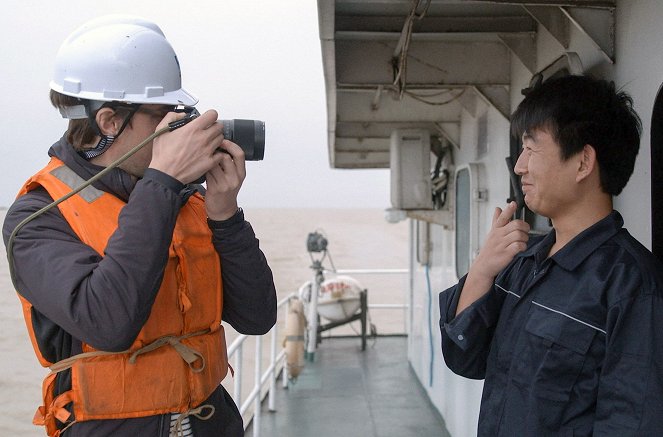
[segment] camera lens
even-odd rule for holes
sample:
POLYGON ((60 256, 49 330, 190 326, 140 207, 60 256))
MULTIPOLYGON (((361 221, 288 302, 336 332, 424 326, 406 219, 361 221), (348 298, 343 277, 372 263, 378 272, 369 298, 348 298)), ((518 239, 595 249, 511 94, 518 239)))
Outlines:
POLYGON ((251 161, 263 160, 264 156, 265 136, 265 125, 263 121, 257 120, 234 119, 232 120, 219 120, 223 125, 223 133, 225 138, 236 143, 242 148, 245 153, 245 159, 251 161))

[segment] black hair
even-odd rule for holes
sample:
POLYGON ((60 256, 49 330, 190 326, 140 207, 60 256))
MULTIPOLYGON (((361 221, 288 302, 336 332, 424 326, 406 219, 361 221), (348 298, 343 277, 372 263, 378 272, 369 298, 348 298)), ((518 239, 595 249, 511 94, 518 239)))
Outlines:
POLYGON ((612 195, 619 195, 633 172, 635 160, 639 150, 641 130, 641 120, 633 108, 633 99, 626 93, 615 89, 614 83, 585 76, 570 75, 548 80, 529 91, 512 116, 511 125, 512 134, 519 139, 527 131, 542 129, 549 133, 560 146, 561 160, 566 160, 581 151, 587 143, 595 149, 600 173, 600 180, 603 191, 612 195))

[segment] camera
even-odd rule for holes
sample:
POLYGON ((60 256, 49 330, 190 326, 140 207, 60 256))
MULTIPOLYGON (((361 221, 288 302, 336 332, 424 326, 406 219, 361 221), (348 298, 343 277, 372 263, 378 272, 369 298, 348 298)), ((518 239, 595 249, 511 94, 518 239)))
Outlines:
MULTIPOLYGON (((239 145, 245 153, 245 159, 249 161, 256 161, 264 159, 265 135, 265 122, 258 120, 234 119, 230 120, 216 120, 222 124, 224 138, 229 140, 239 145)), ((169 128, 171 131, 185 125, 199 116, 200 114, 196 108, 192 107, 175 108, 175 112, 182 112, 186 114, 185 118, 169 123, 169 128)))
POLYGON ((245 159, 249 161, 256 161, 264 159, 265 133, 265 125, 263 121, 257 120, 234 119, 232 120, 219 120, 223 126, 223 134, 225 138, 239 145, 243 150, 245 154, 245 159))

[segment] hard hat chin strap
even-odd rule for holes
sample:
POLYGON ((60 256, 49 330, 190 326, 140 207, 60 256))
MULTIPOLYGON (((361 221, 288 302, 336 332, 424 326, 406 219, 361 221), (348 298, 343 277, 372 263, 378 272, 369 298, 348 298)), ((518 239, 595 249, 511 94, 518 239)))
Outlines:
POLYGON ((91 160, 91 159, 101 155, 112 145, 115 140, 116 136, 112 135, 101 135, 101 139, 94 148, 90 149, 86 149, 78 152, 78 154, 87 160, 91 160))
MULTIPOLYGON (((133 116, 140 107, 140 104, 129 104, 120 106, 128 109, 129 113, 125 118, 117 134, 113 135, 106 135, 102 133, 96 121, 96 111, 89 110, 92 108, 87 108, 88 117, 90 124, 94 130, 101 138, 95 147, 78 152, 84 159, 89 160, 99 156, 109 149, 116 139, 123 131, 133 116)), ((104 105, 101 107, 110 107, 115 110, 118 106, 108 105, 104 105)))

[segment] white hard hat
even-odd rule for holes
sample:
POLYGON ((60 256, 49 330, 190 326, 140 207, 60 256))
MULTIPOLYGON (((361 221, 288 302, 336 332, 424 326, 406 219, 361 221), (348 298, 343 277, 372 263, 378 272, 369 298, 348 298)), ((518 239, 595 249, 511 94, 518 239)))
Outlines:
POLYGON ((113 101, 142 104, 160 104, 194 106, 199 100, 182 88, 180 67, 175 52, 158 26, 154 23, 137 17, 122 15, 109 15, 89 21, 76 30, 64 41, 57 54, 53 79, 50 83, 51 89, 62 94, 88 100, 104 102, 113 101))

